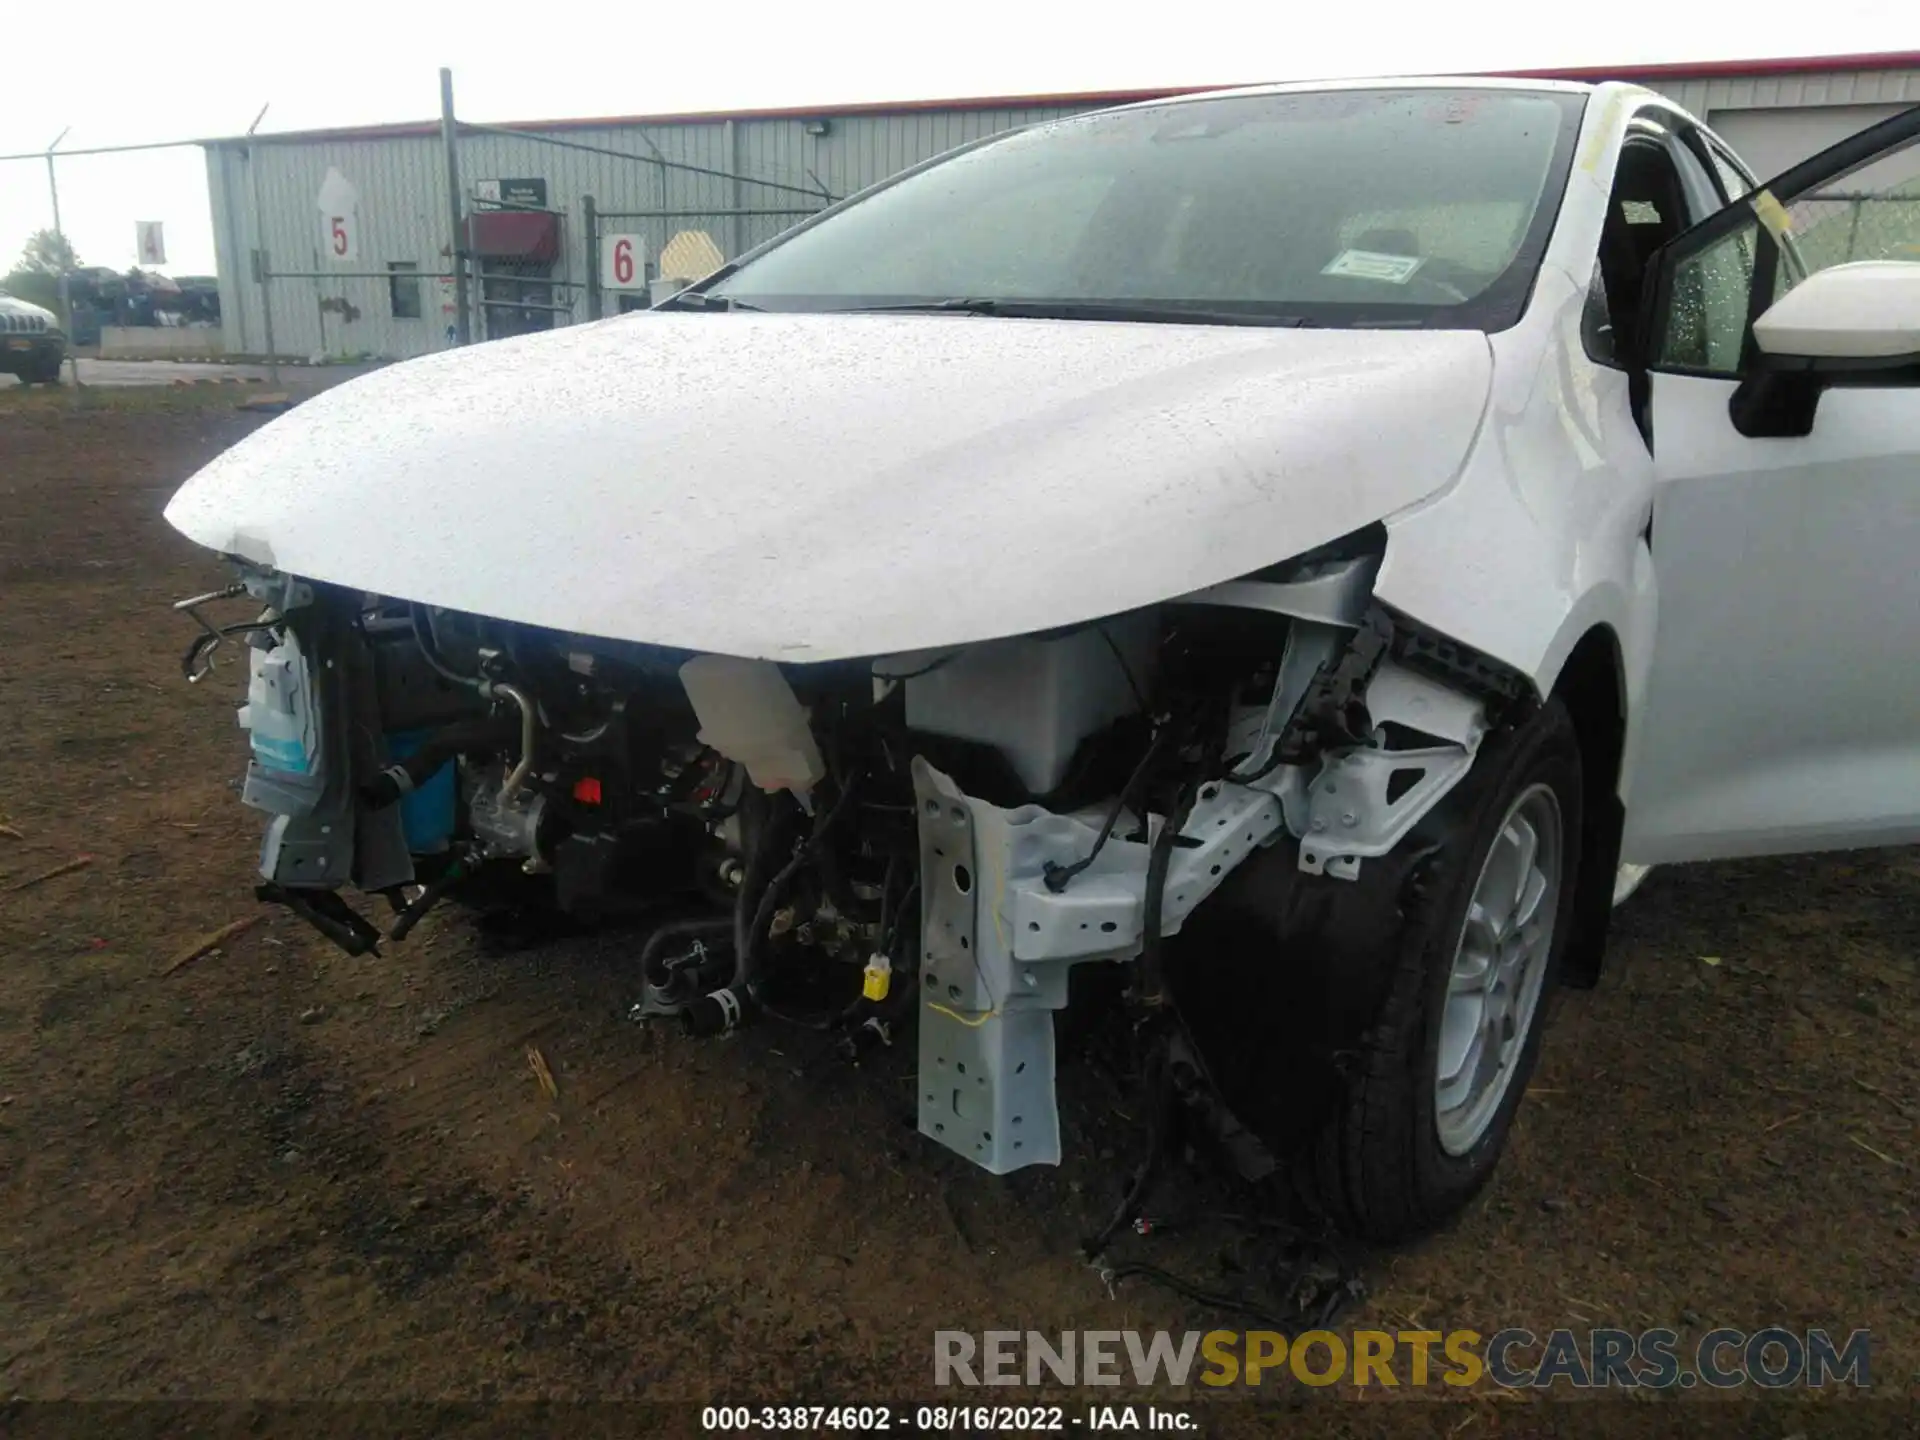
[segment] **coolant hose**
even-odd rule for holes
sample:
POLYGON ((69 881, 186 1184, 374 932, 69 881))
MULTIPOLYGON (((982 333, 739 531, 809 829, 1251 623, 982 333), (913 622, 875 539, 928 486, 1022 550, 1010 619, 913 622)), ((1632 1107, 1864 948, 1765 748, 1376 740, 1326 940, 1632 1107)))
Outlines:
POLYGON ((727 987, 702 996, 679 1013, 683 1030, 689 1037, 706 1038, 725 1034, 752 1018, 758 1007, 747 994, 727 987))
POLYGON ((383 809, 424 784, 449 761, 470 750, 491 747, 507 740, 510 733, 500 719, 489 717, 457 721, 429 734, 414 752, 391 765, 360 787, 359 797, 372 810, 383 809))

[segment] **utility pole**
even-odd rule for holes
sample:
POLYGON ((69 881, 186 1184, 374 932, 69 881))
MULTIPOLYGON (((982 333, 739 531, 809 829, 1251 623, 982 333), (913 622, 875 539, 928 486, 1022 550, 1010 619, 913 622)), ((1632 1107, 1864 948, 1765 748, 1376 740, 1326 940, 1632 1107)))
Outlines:
POLYGON ((454 281, 457 343, 461 346, 471 344, 472 334, 468 306, 468 280, 465 261, 465 245, 462 233, 462 193, 459 176, 452 71, 442 66, 440 73, 442 139, 444 147, 451 235, 450 260, 454 281))
POLYGON ((252 199, 253 223, 265 340, 271 384, 276 391, 280 385, 276 345, 274 341, 269 257, 264 234, 257 145, 254 135, 269 107, 270 103, 263 105, 246 133, 248 139, 247 156, 252 199))
POLYGON ((54 232, 64 252, 60 257, 58 288, 62 322, 68 337, 68 356, 72 365, 73 384, 77 390, 81 385, 78 370, 78 359, 73 342, 74 332, 70 278, 72 251, 66 240, 61 219, 54 152, 69 131, 67 126, 47 147, 45 155, 51 202, 54 232))
POLYGON ((584 244, 586 322, 591 323, 602 318, 603 314, 599 251, 597 207, 593 196, 585 194, 582 198, 582 228, 584 244))

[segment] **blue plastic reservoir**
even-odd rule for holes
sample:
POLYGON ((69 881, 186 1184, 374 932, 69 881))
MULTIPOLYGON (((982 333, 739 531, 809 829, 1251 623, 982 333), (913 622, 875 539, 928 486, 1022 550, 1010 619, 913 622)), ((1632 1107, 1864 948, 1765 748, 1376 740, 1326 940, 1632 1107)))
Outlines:
MULTIPOLYGON (((399 801, 405 839, 410 853, 429 854, 444 851, 450 843, 455 821, 455 764, 450 760, 431 777, 399 801)), ((390 756, 397 761, 416 752, 430 731, 391 732, 386 738, 390 756)))

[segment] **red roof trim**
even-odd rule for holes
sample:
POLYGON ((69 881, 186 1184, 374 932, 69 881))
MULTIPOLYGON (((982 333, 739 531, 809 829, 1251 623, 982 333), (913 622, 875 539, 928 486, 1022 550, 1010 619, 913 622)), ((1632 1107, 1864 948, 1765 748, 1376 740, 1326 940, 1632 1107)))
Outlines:
POLYGON ((1920 68, 1920 52, 1889 52, 1805 57, 1783 57, 1741 61, 1709 61, 1606 67, 1585 67, 1499 72, 1509 78, 1557 79, 1595 82, 1611 79, 1670 79, 1765 78, 1823 72, 1846 73, 1862 71, 1920 68))
MULTIPOLYGON (((828 119, 885 114, 1123 105, 1235 87, 1204 85, 1047 94, 927 99, 846 104, 540 120, 512 123, 507 128, 538 132, 653 125, 807 118, 828 119)), ((1764 78, 1815 73, 1848 73, 1869 70, 1920 69, 1920 52, 1881 53, 1484 72, 1498 78, 1551 79, 1574 81, 1764 78)), ((438 137, 438 122, 405 122, 261 134, 254 138, 265 143, 308 142, 438 137)), ((244 144, 244 137, 225 137, 205 144, 244 144)))

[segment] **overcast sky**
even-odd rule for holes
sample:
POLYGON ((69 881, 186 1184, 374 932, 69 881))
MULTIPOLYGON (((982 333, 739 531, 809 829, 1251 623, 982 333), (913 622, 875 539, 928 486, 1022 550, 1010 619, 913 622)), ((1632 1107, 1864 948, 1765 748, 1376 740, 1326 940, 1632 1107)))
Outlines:
MULTIPOLYGON (((1891 0, 1832 0, 1813 6, 1770 0, 1609 0, 1604 4, 1509 0, 1371 0, 1289 5, 1267 0, 1193 0, 1129 4, 1020 0, 965 0, 935 7, 885 0, 656 6, 581 0, 563 4, 320 0, 274 7, 220 0, 160 6, 101 0, 71 7, 26 0, 8 7, 0 104, 0 154, 43 149, 64 126, 72 147, 236 134, 268 103, 264 131, 427 118, 438 113, 437 67, 454 68, 459 112, 481 121, 1223 83, 1434 71, 1449 72, 1890 51, 1916 42, 1911 6, 1891 0)), ((122 157, 73 157, 58 168, 63 220, 84 262, 123 268, 135 262, 135 221, 164 221, 172 274, 212 272, 212 247, 202 152, 189 149, 122 157)), ((52 222, 43 163, 0 162, 0 271, 9 268, 29 232, 52 222)))

